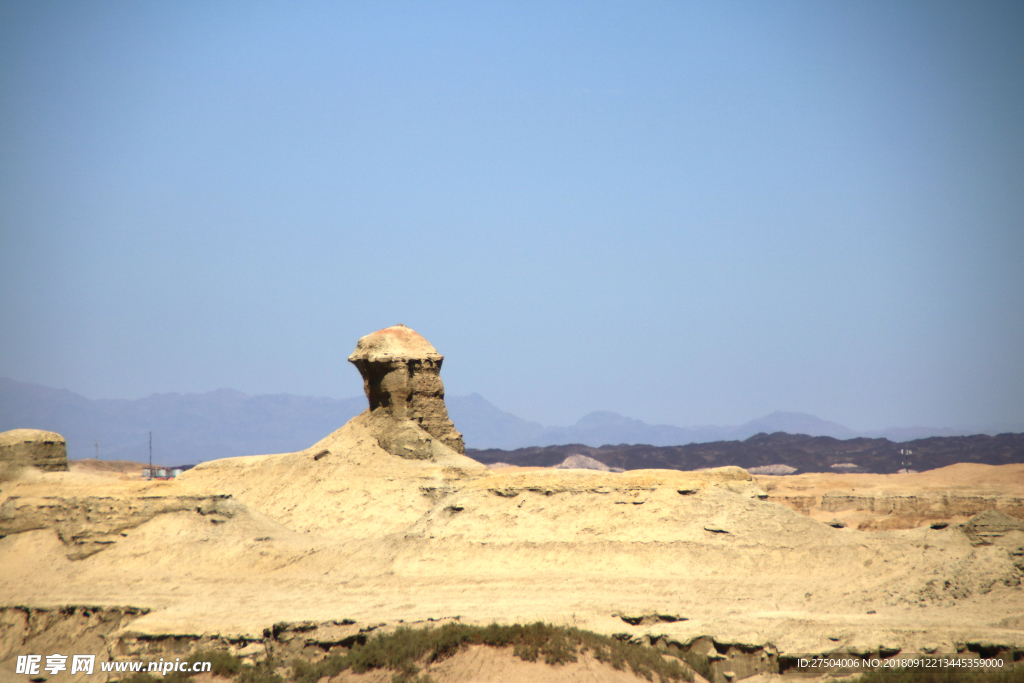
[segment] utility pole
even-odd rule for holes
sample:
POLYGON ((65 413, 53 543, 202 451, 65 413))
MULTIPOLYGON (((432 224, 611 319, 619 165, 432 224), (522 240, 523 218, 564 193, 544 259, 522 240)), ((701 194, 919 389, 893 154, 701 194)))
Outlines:
POLYGON ((95 447, 96 459, 99 460, 98 447, 98 439, 96 439, 95 442, 95 447))
POLYGON ((153 478, 152 457, 152 433, 150 430, 149 435, 149 478, 151 479, 153 478))

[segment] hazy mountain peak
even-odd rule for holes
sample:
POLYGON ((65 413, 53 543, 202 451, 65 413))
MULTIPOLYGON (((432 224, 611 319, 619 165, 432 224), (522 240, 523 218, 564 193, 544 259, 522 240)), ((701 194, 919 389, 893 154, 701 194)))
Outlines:
POLYGON ((778 432, 785 432, 793 434, 806 434, 812 436, 829 436, 835 438, 851 438, 857 436, 856 432, 840 424, 822 419, 807 413, 784 411, 776 411, 759 418, 755 419, 741 425, 738 429, 769 433, 778 432))
POLYGON ((637 419, 627 417, 611 411, 594 411, 580 418, 575 424, 576 427, 583 428, 599 426, 605 429, 611 425, 636 427, 637 426, 647 426, 647 423, 637 419))

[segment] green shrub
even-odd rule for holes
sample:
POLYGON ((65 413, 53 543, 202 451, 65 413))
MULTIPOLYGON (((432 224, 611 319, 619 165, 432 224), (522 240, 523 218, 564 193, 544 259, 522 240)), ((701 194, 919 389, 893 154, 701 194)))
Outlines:
POLYGON ((276 673, 276 662, 272 659, 268 659, 253 666, 247 665, 242 665, 234 679, 235 683, 284 683, 284 679, 280 675, 276 673))
POLYGON ((713 670, 711 666, 710 660, 706 655, 702 655, 694 652, 687 652, 684 657, 684 661, 695 671, 703 677, 710 681, 714 678, 713 670))
MULTIPOLYGON (((210 673, 223 677, 234 677, 241 669, 241 659, 226 652, 213 650, 195 652, 182 663, 188 665, 189 670, 197 662, 211 662, 211 667, 210 673)), ((189 679, 198 672, 171 671, 166 675, 155 675, 145 672, 138 672, 127 678, 121 679, 116 683, 190 683, 189 679)))
POLYGON ((242 667, 241 658, 235 656, 223 651, 211 650, 207 650, 197 652, 190 656, 186 661, 190 666, 197 662, 211 662, 211 673, 216 676, 231 677, 238 673, 242 667))
POLYGON ((402 673, 398 673, 392 679, 392 683, 435 683, 433 679, 427 674, 411 677, 402 673))
MULTIPOLYGON (((526 661, 536 662, 541 659, 548 665, 558 665, 577 661, 580 653, 592 650, 595 658, 623 671, 628 664, 633 673, 650 681, 657 674, 659 681, 692 681, 692 676, 677 661, 664 659, 665 650, 617 641, 613 638, 573 628, 560 627, 538 622, 533 624, 504 626, 495 624, 483 627, 451 623, 436 628, 413 629, 404 627, 371 639, 362 645, 355 645, 347 654, 331 656, 314 664, 298 659, 291 662, 292 680, 296 683, 315 683, 323 677, 336 675, 347 668, 359 674, 374 669, 396 670, 393 683, 429 683, 429 676, 419 673, 418 662, 432 663, 448 658, 469 645, 476 644, 494 647, 512 647, 514 655, 526 661)), ((252 680, 239 683, 257 683, 252 680)))

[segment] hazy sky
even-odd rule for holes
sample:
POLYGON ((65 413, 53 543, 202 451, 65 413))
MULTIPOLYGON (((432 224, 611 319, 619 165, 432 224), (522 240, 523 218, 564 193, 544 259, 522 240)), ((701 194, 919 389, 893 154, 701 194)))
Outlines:
POLYGON ((804 411, 857 428, 1024 423, 1024 2, 464 2, 0 2, 0 375, 109 399, 218 389, 342 397, 362 394, 358 372, 345 361, 360 336, 400 322, 418 330, 446 356, 443 377, 450 395, 478 392, 503 409, 546 424, 567 424, 596 409, 675 425, 734 424, 777 410, 804 411))

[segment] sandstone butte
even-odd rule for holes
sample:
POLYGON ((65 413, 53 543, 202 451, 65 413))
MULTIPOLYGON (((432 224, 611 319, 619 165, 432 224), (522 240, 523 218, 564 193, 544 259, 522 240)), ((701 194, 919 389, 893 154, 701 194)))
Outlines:
MULTIPOLYGON (((462 439, 445 410, 440 372, 443 358, 422 336, 399 325, 363 337, 350 359, 362 373, 370 408, 321 441, 296 453, 231 458, 204 463, 172 481, 143 481, 120 473, 23 467, 0 486, 0 680, 26 680, 12 674, 17 654, 96 653, 101 659, 183 655, 215 643, 251 657, 337 646, 375 630, 456 620, 470 624, 551 622, 704 652, 741 678, 777 666, 780 658, 801 653, 942 653, 1024 651, 1024 532, 1018 519, 993 510, 956 525, 875 531, 831 527, 822 516, 800 514, 792 498, 774 503, 749 473, 735 466, 703 471, 490 470, 463 455, 462 439)), ((49 680, 104 680, 63 672, 49 680)))

